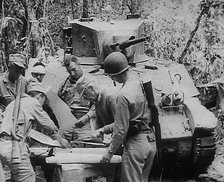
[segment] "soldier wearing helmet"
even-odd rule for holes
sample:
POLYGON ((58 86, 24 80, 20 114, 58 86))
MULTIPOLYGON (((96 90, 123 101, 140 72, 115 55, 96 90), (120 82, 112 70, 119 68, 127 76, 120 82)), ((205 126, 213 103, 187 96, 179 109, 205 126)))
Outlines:
POLYGON ((151 121, 150 117, 151 115, 146 98, 143 91, 140 78, 131 71, 126 58, 121 52, 113 52, 107 56, 104 62, 104 67, 105 73, 109 75, 113 80, 123 84, 123 85, 117 96, 116 103, 116 109, 114 117, 114 128, 113 133, 112 140, 107 152, 105 154, 102 159, 103 163, 110 161, 113 155, 122 143, 123 141, 124 147, 122 161, 122 165, 121 182, 134 182, 138 181, 147 182, 148 178, 153 162, 156 151, 155 135, 152 129, 147 126, 151 121))
POLYGON ((68 142, 64 139, 59 136, 58 129, 48 115, 42 108, 43 104, 47 101, 46 92, 46 88, 43 84, 39 83, 33 83, 28 86, 28 91, 27 91, 29 95, 23 93, 20 101, 20 105, 18 117, 18 121, 16 134, 20 140, 19 145, 19 149, 21 157, 21 163, 12 163, 12 138, 11 131, 13 127, 13 122, 12 118, 15 102, 15 101, 11 102, 5 109, 4 116, 0 130, 0 160, 5 163, 9 166, 15 181, 20 182, 35 182, 35 174, 32 166, 30 161, 27 141, 27 137, 31 128, 35 121, 39 123, 44 129, 48 131, 48 132, 52 138, 58 140, 60 144, 64 147, 68 147, 68 142))
POLYGON ((24 56, 21 54, 11 54, 9 57, 8 71, 7 71, 1 76, 0 77, 0 109, 4 110, 4 109, 8 104, 14 100, 15 100, 17 90, 16 92, 16 89, 17 87, 19 82, 21 81, 21 93, 25 93, 27 88, 28 82, 22 75, 22 74, 26 67, 25 56, 24 56))

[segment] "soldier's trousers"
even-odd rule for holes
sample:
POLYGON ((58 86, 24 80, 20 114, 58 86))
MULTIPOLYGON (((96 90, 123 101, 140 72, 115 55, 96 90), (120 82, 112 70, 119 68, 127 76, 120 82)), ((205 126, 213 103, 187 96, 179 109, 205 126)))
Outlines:
POLYGON ((12 173, 13 177, 16 182, 35 182, 35 174, 32 165, 31 166, 29 155, 28 148, 25 143, 23 144, 25 145, 21 146, 21 163, 17 164, 12 164, 11 160, 12 158, 12 141, 10 140, 4 140, 0 138, 0 158, 1 162, 8 165, 12 173))
POLYGON ((3 167, 0 159, 0 182, 5 182, 5 179, 3 167))
POLYGON ((154 159, 156 152, 156 145, 155 141, 149 141, 150 136, 151 134, 153 139, 154 132, 150 134, 139 134, 131 138, 125 142, 124 147, 125 145, 124 150, 122 158, 122 164, 121 181, 124 182, 148 182, 148 178, 154 159))

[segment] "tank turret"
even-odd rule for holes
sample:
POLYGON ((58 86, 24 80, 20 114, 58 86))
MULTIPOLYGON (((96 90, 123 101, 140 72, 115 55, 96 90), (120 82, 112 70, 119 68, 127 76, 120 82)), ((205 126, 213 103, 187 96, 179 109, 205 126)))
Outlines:
POLYGON ((64 28, 64 49, 81 59, 80 60, 81 64, 101 64, 107 55, 115 51, 120 51, 126 55, 130 64, 133 64, 139 62, 146 61, 147 57, 144 52, 144 42, 150 37, 144 37, 144 22, 139 19, 130 19, 124 20, 110 22, 90 21, 88 22, 84 21, 74 20, 69 23, 69 27, 64 28))

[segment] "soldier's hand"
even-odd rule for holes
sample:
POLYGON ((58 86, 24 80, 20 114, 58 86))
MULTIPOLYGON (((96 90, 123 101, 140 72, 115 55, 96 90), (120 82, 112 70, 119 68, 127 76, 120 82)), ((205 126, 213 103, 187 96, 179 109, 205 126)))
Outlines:
POLYGON ((89 120, 89 117, 86 115, 83 116, 79 119, 75 125, 76 127, 80 128, 84 126, 89 120))
POLYGON ((103 135, 103 131, 101 127, 100 129, 97 130, 92 133, 91 136, 95 138, 100 137, 104 136, 103 135))
POLYGON ((101 161, 99 162, 104 163, 110 163, 111 159, 113 156, 113 154, 108 151, 104 154, 104 155, 101 161))
POLYGON ((69 142, 65 139, 61 137, 59 137, 58 140, 62 147, 65 148, 69 148, 70 146, 69 142))

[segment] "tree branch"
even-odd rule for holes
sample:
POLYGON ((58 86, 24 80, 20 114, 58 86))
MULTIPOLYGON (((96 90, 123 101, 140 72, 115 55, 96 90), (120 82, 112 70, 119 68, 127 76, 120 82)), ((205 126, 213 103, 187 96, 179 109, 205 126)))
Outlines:
POLYGON ((185 56, 192 41, 197 31, 201 20, 203 15, 207 13, 208 13, 209 10, 211 6, 212 2, 207 3, 209 4, 204 5, 202 10, 198 18, 197 17, 196 25, 194 29, 190 34, 190 36, 184 49, 181 55, 178 60, 178 64, 179 63, 183 64, 183 60, 185 56))

